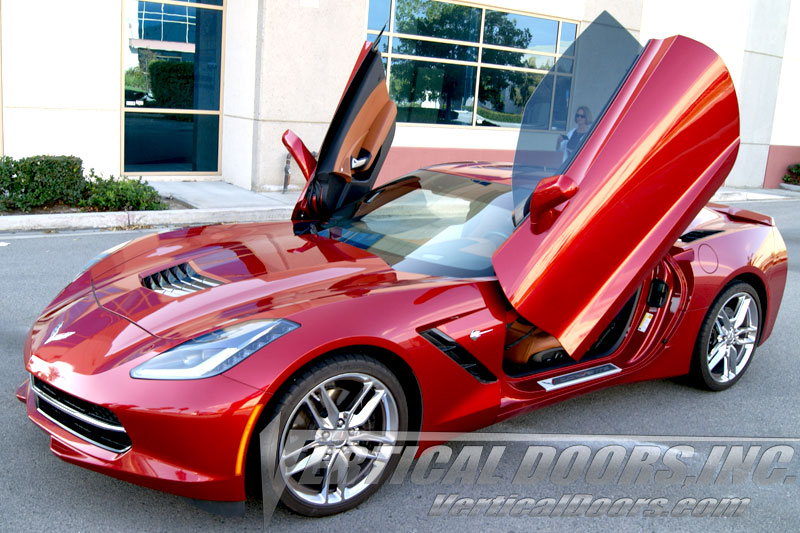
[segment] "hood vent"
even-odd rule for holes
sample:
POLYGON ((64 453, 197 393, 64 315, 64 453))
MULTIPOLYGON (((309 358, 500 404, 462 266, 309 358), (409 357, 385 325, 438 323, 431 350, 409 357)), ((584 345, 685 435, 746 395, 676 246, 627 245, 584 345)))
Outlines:
POLYGON ((144 287, 167 296, 178 297, 211 288, 222 284, 222 282, 197 273, 188 263, 183 263, 169 268, 142 278, 141 282, 144 287))

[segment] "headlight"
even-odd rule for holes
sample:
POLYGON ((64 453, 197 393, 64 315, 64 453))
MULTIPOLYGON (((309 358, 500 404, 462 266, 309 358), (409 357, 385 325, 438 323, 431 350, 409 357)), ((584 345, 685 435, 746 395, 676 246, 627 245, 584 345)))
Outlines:
POLYGON ((190 340, 154 357, 133 369, 130 373, 132 378, 176 380, 207 378, 225 372, 264 346, 299 327, 299 324, 283 319, 249 321, 215 331, 190 340))

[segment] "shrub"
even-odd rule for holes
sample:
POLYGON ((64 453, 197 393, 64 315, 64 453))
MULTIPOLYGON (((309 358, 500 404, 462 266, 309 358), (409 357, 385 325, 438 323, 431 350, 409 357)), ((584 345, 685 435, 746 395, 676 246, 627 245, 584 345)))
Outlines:
POLYGON ((155 107, 189 109, 193 107, 194 97, 194 62, 180 62, 157 60, 149 63, 150 85, 151 91, 154 101, 151 105, 155 107))
POLYGON ((34 208, 61 204, 95 211, 150 210, 166 209, 155 189, 141 180, 111 177, 106 179, 96 175, 93 169, 89 171, 88 177, 84 177, 81 159, 73 156, 36 156, 15 160, 9 156, 0 157, 0 210, 19 210, 27 212, 34 208))
POLYGON ((4 209, 11 190, 15 187, 14 176, 16 163, 14 159, 8 156, 2 156, 0 159, 0 209, 4 209))
POLYGON ((88 185, 88 194, 81 206, 93 211, 156 210, 168 208, 161 200, 156 190, 141 179, 116 178, 112 176, 106 179, 96 175, 90 170, 88 185))
POLYGON ((478 106, 478 115, 489 121, 502 122, 520 124, 522 117, 522 113, 510 113, 495 111, 482 106, 478 106))
POLYGON ((86 185, 83 175, 82 160, 73 156, 32 156, 15 161, 7 156, 0 159, 0 199, 1 207, 5 209, 17 209, 28 212, 33 208, 50 206, 60 203, 76 206, 84 196, 86 185))
POLYGON ((788 173, 783 177, 783 181, 787 183, 796 185, 800 185, 800 163, 796 164, 788 167, 788 173))

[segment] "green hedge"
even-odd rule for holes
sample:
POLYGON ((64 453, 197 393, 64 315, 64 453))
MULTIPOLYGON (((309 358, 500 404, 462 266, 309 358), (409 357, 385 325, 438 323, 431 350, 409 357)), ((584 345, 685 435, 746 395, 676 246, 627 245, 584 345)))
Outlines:
POLYGON ((78 205, 85 195, 86 188, 81 159, 73 156, 34 156, 16 160, 6 156, 2 158, 0 174, 0 206, 5 209, 29 211, 33 208, 46 207, 61 203, 69 205, 78 205))
POLYGON ((159 196, 157 191, 139 178, 138 180, 111 177, 107 179, 96 176, 90 171, 91 179, 88 184, 89 193, 87 198, 82 202, 81 206, 93 211, 134 211, 166 209, 159 196))
POLYGON ((522 113, 508 113, 495 111, 478 105, 478 115, 490 121, 502 122, 520 124, 522 117, 522 113))
POLYGON ((0 210, 18 210, 26 212, 36 208, 50 207, 58 204, 98 211, 127 210, 146 210, 165 209, 156 191, 144 181, 110 177, 106 179, 97 176, 90 170, 88 177, 84 176, 81 158, 70 156, 33 156, 16 160, 5 155, 0 160, 0 210))
POLYGON ((8 203, 9 191, 16 189, 15 178, 15 160, 8 156, 0 157, 0 209, 7 209, 6 204, 8 203))
POLYGON ((155 107, 175 109, 192 109, 194 100, 194 63, 157 60, 151 62, 148 67, 150 78, 151 91, 154 101, 148 104, 155 107))

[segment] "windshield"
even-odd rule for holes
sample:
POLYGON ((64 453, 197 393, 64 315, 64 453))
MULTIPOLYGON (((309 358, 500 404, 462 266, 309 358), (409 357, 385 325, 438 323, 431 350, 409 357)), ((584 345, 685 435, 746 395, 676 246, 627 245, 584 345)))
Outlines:
POLYGON ((526 216, 531 194, 541 179, 565 173, 569 165, 591 135, 594 127, 613 99, 631 67, 643 49, 635 37, 607 12, 602 12, 591 24, 586 27, 535 87, 524 108, 512 174, 512 183, 514 199, 514 219, 518 224, 526 216), (553 120, 548 122, 552 114, 553 120))
POLYGON ((337 210, 323 226, 319 234, 363 249, 380 257, 396 270, 430 275, 454 277, 481 277, 494 275, 491 259, 494 252, 508 237, 514 229, 511 214, 513 206, 511 187, 502 184, 429 171, 417 171, 414 175, 405 177, 372 191, 354 203, 337 210))

